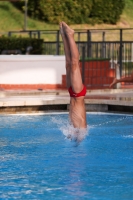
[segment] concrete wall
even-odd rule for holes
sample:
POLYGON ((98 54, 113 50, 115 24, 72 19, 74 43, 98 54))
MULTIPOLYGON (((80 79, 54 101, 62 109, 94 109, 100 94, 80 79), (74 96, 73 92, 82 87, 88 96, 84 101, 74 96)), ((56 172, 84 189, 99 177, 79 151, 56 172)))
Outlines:
POLYGON ((61 85, 62 83, 62 75, 66 74, 65 65, 65 56, 58 56, 32 55, 1 55, 0 58, 0 87, 4 87, 4 85, 13 85, 26 85, 24 84, 33 85, 39 84, 44 85, 61 85))

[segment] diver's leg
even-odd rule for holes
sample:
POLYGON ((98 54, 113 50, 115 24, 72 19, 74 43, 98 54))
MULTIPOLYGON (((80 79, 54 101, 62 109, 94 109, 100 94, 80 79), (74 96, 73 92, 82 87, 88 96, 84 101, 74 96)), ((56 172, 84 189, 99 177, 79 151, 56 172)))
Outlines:
POLYGON ((77 46, 74 39, 74 30, 73 30, 64 22, 62 22, 63 31, 64 31, 66 36, 68 40, 70 50, 71 60, 70 77, 71 82, 71 86, 74 92, 77 93, 81 92, 81 91, 83 88, 82 80, 79 64, 79 54, 77 46))
POLYGON ((130 77, 123 77, 119 79, 116 79, 116 77, 110 85, 110 89, 111 88, 118 83, 123 82, 133 82, 133 72, 130 77))
POLYGON ((63 30, 62 23, 61 21, 60 26, 60 33, 62 37, 62 40, 64 45, 64 49, 66 62, 66 76, 67 88, 70 88, 71 84, 70 77, 70 71, 71 61, 71 57, 70 53, 69 44, 65 34, 63 30))

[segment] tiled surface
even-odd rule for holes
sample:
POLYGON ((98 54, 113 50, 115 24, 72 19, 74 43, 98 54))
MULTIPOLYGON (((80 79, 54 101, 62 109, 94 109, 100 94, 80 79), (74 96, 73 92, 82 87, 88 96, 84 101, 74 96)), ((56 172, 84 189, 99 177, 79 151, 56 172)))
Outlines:
POLYGON ((54 89, 61 89, 62 87, 62 85, 60 84, 0 84, 0 89, 9 90, 36 90, 41 89, 39 90, 54 89))
MULTIPOLYGON (((67 90, 41 90, 43 91, 37 90, 11 90, 7 91, 0 91, 0 107, 13 106, 25 106, 44 105, 48 105, 65 104, 69 104, 70 98, 67 90)), ((88 90, 85 99, 85 103, 88 104, 105 104, 118 105, 122 105, 133 106, 133 90, 131 89, 107 89, 105 90, 88 90)))

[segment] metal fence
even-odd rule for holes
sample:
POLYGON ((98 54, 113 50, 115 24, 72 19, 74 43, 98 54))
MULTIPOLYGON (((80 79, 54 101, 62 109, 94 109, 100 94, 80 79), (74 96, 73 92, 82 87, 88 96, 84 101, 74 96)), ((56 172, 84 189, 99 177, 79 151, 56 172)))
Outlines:
MULTIPOLYGON (((116 64, 117 63, 119 63, 120 69, 120 76, 129 76, 131 73, 133 69, 133 29, 128 28, 126 29, 102 29, 80 30, 75 30, 75 40, 79 50, 81 57, 83 57, 83 47, 84 49, 84 56, 87 57, 94 59, 109 59, 110 64, 110 68, 115 70, 116 64)), ((43 43, 43 54, 48 55, 64 55, 64 49, 62 40, 60 34, 59 30, 47 30, 49 31, 43 30, 31 30, 27 31, 11 31, 7 33, 3 33, 10 37, 15 35, 20 36, 33 38, 42 38, 44 42, 43 43)), ((2 32, 1 35, 3 35, 2 32)))
MULTIPOLYGON (((76 42, 81 56, 82 58, 82 47, 85 47, 85 57, 88 57, 93 59, 96 58, 96 59, 101 58, 106 58, 110 59, 111 67, 114 67, 115 63, 119 63, 120 65, 120 70, 121 76, 126 76, 130 74, 133 68, 133 41, 122 41, 122 43, 118 42, 119 41, 114 42, 108 41, 104 41, 106 42, 89 42, 89 44, 86 42, 76 42)), ((56 55, 64 55, 63 43, 62 42, 58 43, 54 42, 44 42, 44 54, 49 55, 49 54, 56 55)))

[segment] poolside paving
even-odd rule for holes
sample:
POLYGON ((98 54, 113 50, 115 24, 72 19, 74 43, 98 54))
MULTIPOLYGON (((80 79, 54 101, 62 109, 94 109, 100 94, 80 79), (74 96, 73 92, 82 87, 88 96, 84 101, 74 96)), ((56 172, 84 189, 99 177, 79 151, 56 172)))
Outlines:
MULTIPOLYGON (((67 110, 69 106, 70 98, 67 90, 13 90, 9 90, 3 91, 0 91, 0 113, 18 113, 22 111, 26 112, 35 112, 47 110, 55 110, 55 108, 59 109, 63 110, 63 109, 67 110)), ((132 88, 130 89, 114 89, 92 90, 87 90, 87 94, 85 98, 85 102, 87 111, 108 111, 110 107, 110 109, 118 110, 118 108, 122 111, 124 110, 128 112, 132 112, 133 114, 133 90, 132 88), (111 109, 111 106, 115 106, 113 107, 111 109)))

